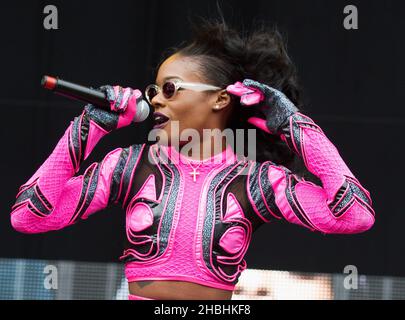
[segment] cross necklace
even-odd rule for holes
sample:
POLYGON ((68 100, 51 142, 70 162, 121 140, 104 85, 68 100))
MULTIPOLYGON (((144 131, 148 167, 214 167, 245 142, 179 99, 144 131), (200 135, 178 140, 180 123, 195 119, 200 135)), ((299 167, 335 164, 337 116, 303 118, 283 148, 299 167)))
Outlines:
POLYGON ((193 171, 188 173, 193 176, 193 182, 196 182, 197 175, 201 174, 197 171, 198 167, 203 163, 199 163, 197 167, 194 167, 192 166, 190 161, 188 161, 189 166, 191 167, 193 171))

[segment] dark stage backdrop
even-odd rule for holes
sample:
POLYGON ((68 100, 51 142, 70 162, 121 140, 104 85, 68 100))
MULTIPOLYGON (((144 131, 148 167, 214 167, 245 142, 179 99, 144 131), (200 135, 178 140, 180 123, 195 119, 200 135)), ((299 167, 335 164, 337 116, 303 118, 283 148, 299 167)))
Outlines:
MULTIPOLYGON (((345 265, 356 265, 361 274, 405 275, 404 240, 405 213, 402 207, 404 173, 402 169, 405 115, 404 100, 404 29, 405 2, 392 0, 376 1, 271 0, 235 1, 220 1, 228 22, 249 25, 254 18, 276 23, 288 36, 288 49, 298 68, 301 82, 304 86, 307 113, 320 125, 359 180, 371 192, 377 217, 375 226, 367 233, 356 235, 321 235, 291 224, 281 223, 262 226, 255 234, 247 256, 248 267, 317 272, 343 272, 345 265), (343 26, 343 8, 350 4, 357 5, 359 16, 359 30, 346 30, 343 26)), ((19 186, 26 181, 49 155, 73 118, 81 113, 83 105, 54 95, 41 89, 40 80, 43 74, 56 75, 66 79, 95 87, 104 84, 117 84, 141 89, 154 80, 153 68, 163 50, 190 37, 187 15, 216 16, 215 1, 188 1, 184 0, 162 1, 37 1, 1 1, 0 18, 1 45, 0 54, 1 71, 0 84, 1 127, 1 173, 0 257, 13 257, 102 261, 118 261, 125 239, 124 214, 119 207, 97 213, 87 220, 60 231, 37 235, 22 235, 11 228, 9 216, 19 186), (45 30, 43 26, 43 9, 48 3, 58 7, 59 30, 45 30)), ((116 147, 145 142, 150 119, 142 124, 114 132, 102 140, 82 167, 86 167, 116 147)))

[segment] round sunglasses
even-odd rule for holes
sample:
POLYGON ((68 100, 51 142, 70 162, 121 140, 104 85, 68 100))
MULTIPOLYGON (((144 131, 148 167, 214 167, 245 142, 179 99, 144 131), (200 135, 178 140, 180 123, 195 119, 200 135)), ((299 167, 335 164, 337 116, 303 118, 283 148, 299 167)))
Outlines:
POLYGON ((195 91, 202 91, 221 90, 221 88, 216 86, 200 83, 195 83, 176 81, 166 81, 161 88, 154 84, 148 85, 145 90, 145 94, 147 101, 151 104, 152 99, 161 91, 166 99, 172 99, 176 94, 178 90, 183 89, 189 89, 195 91))

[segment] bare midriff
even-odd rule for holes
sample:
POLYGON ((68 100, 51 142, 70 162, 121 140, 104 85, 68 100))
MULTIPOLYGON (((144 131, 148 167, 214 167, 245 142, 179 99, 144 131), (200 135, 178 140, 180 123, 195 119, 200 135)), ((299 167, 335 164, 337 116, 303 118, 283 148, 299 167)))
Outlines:
POLYGON ((153 299, 166 300, 230 300, 233 292, 228 290, 218 289, 201 285, 194 283, 182 281, 170 281, 155 280, 151 281, 137 281, 129 283, 129 293, 135 295, 153 299))

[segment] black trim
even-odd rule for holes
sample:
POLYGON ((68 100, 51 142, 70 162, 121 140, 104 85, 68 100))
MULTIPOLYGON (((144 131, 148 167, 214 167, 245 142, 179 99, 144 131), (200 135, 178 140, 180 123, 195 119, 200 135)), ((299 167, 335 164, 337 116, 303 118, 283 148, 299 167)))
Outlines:
MULTIPOLYGON (((73 147, 72 149, 71 133, 69 133, 68 136, 68 147, 69 153, 71 160, 72 165, 75 171, 77 171, 78 168, 78 164, 76 160, 74 155, 75 151, 73 147)), ((70 129, 73 130, 73 127, 70 129)))
POLYGON ((90 123, 88 115, 85 112, 82 117, 82 121, 80 129, 81 152, 80 156, 79 163, 80 164, 83 162, 86 148, 87 146, 90 123))
POLYGON ((123 175, 123 171, 128 160, 130 146, 121 151, 119 160, 113 172, 111 188, 108 203, 117 203, 120 196, 119 192, 120 190, 119 189, 123 175))
POLYGON ((347 210, 355 199, 355 195, 358 197, 371 207, 371 201, 363 190, 359 188, 355 181, 352 181, 350 177, 346 177, 346 179, 344 183, 337 193, 333 201, 329 206, 329 207, 333 214, 336 218, 342 216, 347 210), (337 203, 337 205, 333 210, 333 208, 337 203), (346 191, 347 189, 347 193, 343 196, 346 191))
POLYGON ((322 133, 322 130, 316 125, 312 119, 308 117, 304 117, 304 116, 298 113, 294 113, 291 117, 291 129, 290 126, 290 121, 286 122, 281 129, 281 133, 286 137, 287 146, 293 151, 297 153, 302 157, 301 128, 304 127, 309 127, 317 130, 322 133), (301 123, 305 121, 307 123, 301 123), (292 131, 292 136, 290 135, 292 131), (294 144, 296 147, 295 149, 294 144))
MULTIPOLYGON (((80 120, 82 116, 77 116, 79 117, 75 117, 72 127, 72 139, 75 157, 77 162, 77 167, 79 167, 81 163, 80 147, 81 143, 80 138, 80 129, 81 131, 80 124, 80 120)), ((84 151, 81 152, 84 153, 84 151)))
POLYGON ((132 186, 130 186, 131 179, 134 173, 135 166, 139 158, 140 153, 143 145, 137 145, 139 144, 130 146, 130 155, 128 160, 128 164, 123 175, 122 188, 123 192, 119 195, 118 202, 119 200, 124 204, 121 206, 125 207, 126 204, 129 199, 129 197, 128 196, 125 202, 124 202, 126 194, 131 190, 128 189, 132 186))
POLYGON ((246 266, 246 262, 243 258, 243 256, 233 260, 231 258, 229 261, 237 262, 240 259, 240 264, 230 265, 224 265, 219 263, 215 258, 218 254, 231 256, 229 254, 219 248, 217 245, 222 234, 229 228, 236 225, 240 226, 245 229, 247 234, 252 232, 252 230, 246 231, 246 226, 242 223, 228 223, 221 221, 221 197, 229 181, 242 172, 246 166, 246 162, 240 162, 228 165, 217 174, 212 180, 209 186, 207 194, 207 208, 202 231, 202 241, 203 259, 206 266, 212 273, 220 279, 229 283, 236 284, 238 281, 239 276, 234 277, 239 273, 241 266, 243 270, 246 266), (230 278, 235 278, 233 281, 225 277, 218 270, 219 266, 230 278), (214 227, 214 244, 211 240, 211 234, 214 227), (213 264, 211 264, 211 248, 213 251, 213 264), (222 180, 221 184, 218 183, 222 180))
POLYGON ((86 115, 106 131, 109 132, 117 128, 119 119, 119 113, 106 111, 96 107, 90 104, 88 104, 85 108, 85 115, 86 115))
POLYGON ((37 184, 35 188, 37 192, 37 193, 40 198, 45 204, 45 205, 48 209, 52 209, 53 206, 51 204, 47 199, 40 189, 38 185, 37 184))
POLYGON ((311 229, 316 229, 316 227, 311 223, 309 218, 306 216, 305 212, 301 206, 300 205, 295 192, 295 187, 300 181, 296 180, 296 179, 293 174, 285 168, 282 168, 286 174, 287 184, 286 190, 285 191, 286 197, 295 215, 301 222, 303 224, 307 227, 311 229))
MULTIPOLYGON (((176 166, 172 163, 169 164, 158 156, 160 155, 157 152, 158 162, 154 164, 156 174, 162 170, 166 183, 162 186, 163 190, 163 195, 161 201, 157 202, 142 198, 137 199, 131 202, 126 209, 126 213, 130 212, 135 205, 140 202, 149 206, 153 212, 154 218, 153 225, 142 231, 138 232, 130 231, 138 236, 134 238, 129 239, 127 247, 121 260, 128 262, 134 261, 147 262, 159 258, 166 250, 169 244, 169 239, 173 224, 174 214, 181 183, 180 174, 176 166), (143 256, 142 260, 138 259, 135 254, 128 250, 133 250, 143 254, 150 252, 147 257, 143 256), (153 240, 143 244, 136 244, 136 242, 147 240, 147 238, 153 240), (157 242, 159 239, 159 251, 157 251, 157 242), (165 212, 162 211, 167 203, 165 212)), ((150 147, 148 152, 144 152, 140 161, 141 168, 148 159, 149 152, 155 152, 150 147)), ((138 190, 128 190, 130 196, 127 198, 129 199, 135 195, 138 190)), ((127 237, 131 236, 127 232, 127 237)))
POLYGON ((14 210, 21 205, 30 200, 33 205, 29 204, 28 207, 33 213, 41 217, 49 215, 53 211, 53 207, 50 203, 46 198, 38 186, 36 182, 30 187, 25 189, 19 196, 16 200, 13 211, 14 210), (40 202, 42 198, 43 202, 40 202))
POLYGON ((267 220, 272 221, 284 218, 283 217, 283 216, 275 201, 275 196, 273 186, 272 188, 271 183, 269 180, 268 175, 269 167, 274 163, 268 162, 267 163, 262 165, 261 169, 260 178, 259 183, 260 181, 260 186, 262 187, 264 195, 264 200, 269 208, 276 217, 274 217, 269 211, 269 215, 270 219, 267 220))
POLYGON ((83 176, 83 183, 81 195, 75 211, 71 219, 70 218, 69 224, 78 221, 83 215, 87 209, 94 197, 97 186, 100 165, 98 163, 94 163, 88 168, 83 176))
POLYGON ((269 166, 273 163, 269 162, 263 163, 254 163, 255 168, 252 171, 249 177, 249 191, 254 205, 258 210, 260 215, 269 222, 279 219, 273 216, 276 215, 280 219, 283 217, 281 212, 275 204, 275 198, 274 191, 268 178, 268 174, 269 166), (263 190, 264 198, 261 193, 260 188, 264 189, 263 190), (267 209, 266 204, 269 208, 274 214, 274 215, 267 209))

